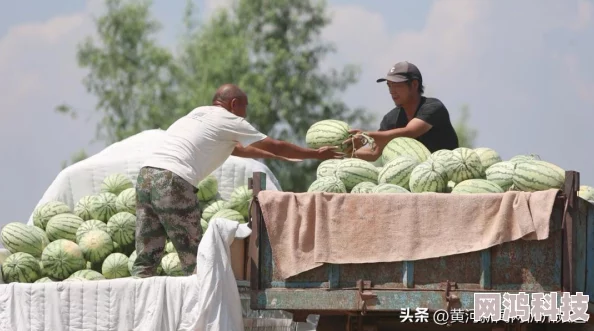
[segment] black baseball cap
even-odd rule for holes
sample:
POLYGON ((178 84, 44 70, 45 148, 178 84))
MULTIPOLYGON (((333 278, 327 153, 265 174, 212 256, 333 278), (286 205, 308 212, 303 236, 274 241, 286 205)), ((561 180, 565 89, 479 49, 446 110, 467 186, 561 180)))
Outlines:
POLYGON ((422 76, 418 68, 413 64, 406 61, 395 63, 389 71, 384 78, 377 79, 378 83, 386 81, 399 82, 404 82, 416 79, 422 82, 422 76))

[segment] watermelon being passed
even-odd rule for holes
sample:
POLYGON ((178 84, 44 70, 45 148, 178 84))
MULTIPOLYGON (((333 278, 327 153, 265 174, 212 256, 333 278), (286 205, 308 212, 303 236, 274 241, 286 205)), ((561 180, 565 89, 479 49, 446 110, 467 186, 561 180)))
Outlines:
POLYGON ((315 123, 310 127, 306 133, 305 141, 308 147, 315 149, 326 146, 335 146, 342 151, 345 147, 342 143, 350 136, 349 132, 350 128, 348 124, 342 121, 328 119, 330 120, 323 120, 315 123))

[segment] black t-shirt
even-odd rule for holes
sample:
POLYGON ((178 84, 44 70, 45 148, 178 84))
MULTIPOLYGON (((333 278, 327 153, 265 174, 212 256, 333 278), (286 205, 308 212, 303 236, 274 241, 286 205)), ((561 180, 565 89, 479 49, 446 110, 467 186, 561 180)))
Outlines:
MULTIPOLYGON (((451 123, 448 111, 441 101, 435 98, 430 98, 422 97, 419 107, 415 113, 415 117, 424 121, 433 126, 428 132, 416 138, 428 148, 431 153, 443 149, 452 150, 459 147, 458 137, 451 123)), ((393 129, 406 127, 409 121, 405 112, 402 108, 398 107, 393 109, 385 115, 381 122, 379 131, 385 131, 393 129)))

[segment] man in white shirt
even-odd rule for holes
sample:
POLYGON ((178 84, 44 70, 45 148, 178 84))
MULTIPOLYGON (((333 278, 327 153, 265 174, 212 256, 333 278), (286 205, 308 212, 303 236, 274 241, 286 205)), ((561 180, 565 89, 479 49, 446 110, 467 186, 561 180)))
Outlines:
POLYGON ((197 184, 222 164, 231 155, 254 158, 273 158, 286 160, 303 159, 320 159, 342 158, 343 154, 329 147, 317 149, 302 148, 290 143, 273 139, 259 132, 245 120, 248 102, 246 94, 235 85, 227 84, 220 87, 215 93, 212 106, 198 107, 174 123, 168 128, 165 140, 145 162, 139 173, 136 186, 137 200, 136 245, 137 256, 131 275, 139 277, 149 277, 155 275, 158 264, 162 257, 167 237, 169 237, 179 256, 184 274, 189 275, 195 273, 198 244, 203 233, 200 224, 201 217, 197 196, 197 184))

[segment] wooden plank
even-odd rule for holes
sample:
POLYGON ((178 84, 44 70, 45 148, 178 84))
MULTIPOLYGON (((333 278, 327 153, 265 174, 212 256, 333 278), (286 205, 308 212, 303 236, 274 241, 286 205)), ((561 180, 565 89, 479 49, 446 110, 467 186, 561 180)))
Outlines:
POLYGON ((566 171, 566 179, 563 191, 567 200, 567 213, 564 215, 565 219, 563 230, 563 248, 562 271, 562 279, 563 291, 568 292, 575 293, 574 269, 575 253, 574 233, 575 229, 573 223, 575 218, 577 218, 577 199, 575 183, 577 178, 579 189, 579 175, 574 171, 566 171))
POLYGON ((336 264, 329 264, 327 265, 328 275, 328 284, 329 288, 334 289, 339 288, 340 286, 340 266, 336 264))
MULTIPOLYGON (((249 267, 250 287, 252 291, 257 291, 261 289, 260 274, 259 265, 260 267, 260 254, 259 250, 260 246, 260 232, 262 217, 260 208, 254 203, 251 209, 251 226, 252 232, 249 238, 249 267)), ((266 174, 262 172, 254 172, 252 181, 253 199, 257 200, 257 196, 260 191, 265 189, 266 185, 266 174)), ((252 295, 251 306, 253 307, 256 303, 256 297, 252 295)))
POLYGON ((587 236, 586 265, 586 287, 585 294, 590 295, 590 302, 594 302, 594 206, 590 203, 587 209, 587 236))

